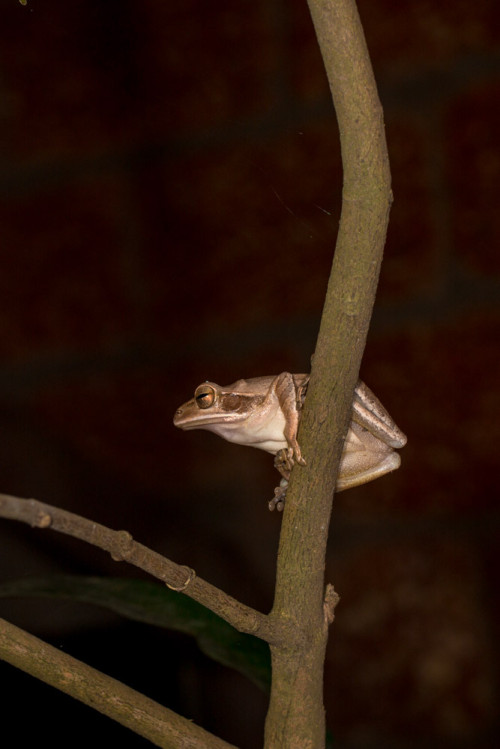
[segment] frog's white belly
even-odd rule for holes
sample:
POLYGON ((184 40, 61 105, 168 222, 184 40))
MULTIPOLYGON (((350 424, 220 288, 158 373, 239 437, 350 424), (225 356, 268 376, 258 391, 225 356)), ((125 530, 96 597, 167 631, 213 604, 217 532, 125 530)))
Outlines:
POLYGON ((257 413, 251 415, 244 420, 200 424, 199 427, 215 433, 230 442, 255 447, 276 455, 279 450, 287 447, 287 442, 284 436, 285 418, 280 408, 277 408, 272 415, 268 414, 266 419, 257 413))

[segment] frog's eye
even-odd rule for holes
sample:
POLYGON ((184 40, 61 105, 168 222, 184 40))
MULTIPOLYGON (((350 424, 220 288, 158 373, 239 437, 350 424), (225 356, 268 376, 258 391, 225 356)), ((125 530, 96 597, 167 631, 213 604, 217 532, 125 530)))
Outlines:
POLYGON ((195 391, 194 396, 197 406, 201 409, 208 409, 214 404, 216 396, 216 392, 214 388, 207 384, 203 384, 198 387, 195 391))

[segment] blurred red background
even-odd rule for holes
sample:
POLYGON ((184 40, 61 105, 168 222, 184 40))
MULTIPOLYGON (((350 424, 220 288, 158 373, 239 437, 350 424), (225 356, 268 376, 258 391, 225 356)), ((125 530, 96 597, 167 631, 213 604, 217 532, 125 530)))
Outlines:
MULTIPOLYGON (((120 529, 265 612, 271 608, 280 517, 266 510, 276 479, 270 456, 226 444, 209 433, 181 433, 171 426, 173 412, 205 378, 225 384, 242 377, 307 370, 315 343, 339 217, 342 179, 338 136, 327 84, 305 0, 143 2, 31 0, 25 5, 3 0, 0 11, 0 471, 2 492, 36 497, 120 529)), ((325 680, 327 718, 339 747, 355 747, 492 747, 500 738, 496 699, 500 669, 496 635, 500 617, 497 475, 500 411, 498 394, 500 107, 500 8, 496 2, 359 0, 359 6, 385 112, 395 198, 376 308, 361 373, 409 437, 399 472, 336 497, 326 573, 342 597, 330 638, 325 680)), ((245 749, 261 745, 266 699, 251 684, 200 655, 191 639, 128 622, 81 604, 2 600, 1 615, 139 689, 245 749)), ((50 737, 52 747, 68 746, 67 728, 46 716, 61 712, 79 728, 71 746, 86 745, 97 736, 129 748, 147 745, 128 731, 3 664, 4 726, 11 720, 19 744, 50 737)), ((71 540, 1 521, 2 579, 60 572, 138 576, 137 572, 71 540)))

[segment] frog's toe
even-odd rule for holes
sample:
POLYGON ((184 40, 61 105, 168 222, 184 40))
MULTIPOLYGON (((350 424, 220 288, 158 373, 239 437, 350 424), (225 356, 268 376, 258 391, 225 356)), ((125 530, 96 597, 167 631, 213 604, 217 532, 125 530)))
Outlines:
POLYGON ((276 510, 280 513, 284 507, 286 494, 288 485, 288 481, 286 479, 282 479, 279 486, 275 488, 274 493, 274 497, 269 501, 268 506, 270 511, 276 510))

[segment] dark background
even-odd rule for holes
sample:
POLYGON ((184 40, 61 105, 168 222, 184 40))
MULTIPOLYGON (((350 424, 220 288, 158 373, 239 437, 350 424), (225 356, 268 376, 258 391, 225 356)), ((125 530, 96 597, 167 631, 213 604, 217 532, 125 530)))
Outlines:
MULTIPOLYGON (((271 608, 280 517, 266 510, 276 479, 270 455, 230 445, 207 433, 183 433, 172 428, 172 414, 204 378, 227 384, 241 377, 307 370, 315 342, 339 216, 342 180, 337 132, 327 86, 305 0, 182 0, 84 0, 0 0, 0 491, 42 499, 116 528, 126 528, 138 539, 264 612, 271 608)), ((384 106, 395 196, 379 293, 361 374, 410 437, 399 472, 336 497, 326 573, 342 597, 330 639, 326 669, 326 716, 340 747, 406 749, 410 747, 490 747, 498 743, 499 526, 497 456, 500 411, 498 394, 500 106, 500 7, 497 1, 360 0, 359 7, 384 106)), ((245 749, 261 746, 266 700, 249 682, 203 657, 189 638, 131 623, 91 607, 67 603, 2 600, 1 615, 148 694, 245 749)), ((122 747, 146 746, 147 742, 27 676, 2 665, 2 727, 15 729, 17 746, 50 738, 53 748, 119 741, 122 747)), ((56 572, 136 576, 140 573, 66 537, 0 522, 1 576, 6 580, 56 572)))

